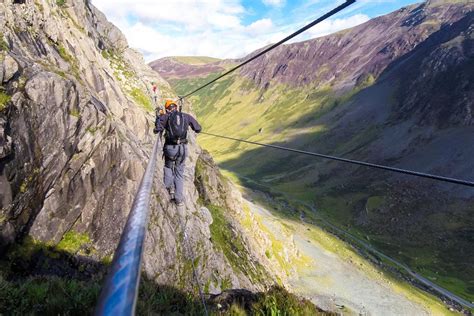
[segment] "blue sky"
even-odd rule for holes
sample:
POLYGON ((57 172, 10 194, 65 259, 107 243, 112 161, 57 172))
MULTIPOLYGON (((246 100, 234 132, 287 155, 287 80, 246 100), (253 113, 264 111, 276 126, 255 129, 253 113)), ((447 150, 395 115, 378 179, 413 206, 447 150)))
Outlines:
MULTIPOLYGON (((285 20, 290 19, 294 16, 300 17, 302 13, 308 16, 315 16, 335 6, 345 1, 326 1, 322 0, 316 1, 304 1, 300 0, 286 1, 273 1, 274 5, 265 4, 264 1, 254 1, 246 0, 241 2, 248 12, 245 17, 244 23, 249 24, 263 17, 267 17, 275 19, 283 23, 285 20)), ((385 1, 358 1, 353 6, 354 9, 348 9, 337 16, 340 17, 346 17, 355 14, 364 14, 371 18, 391 12, 408 5, 421 2, 421 0, 415 1, 411 0, 385 1)))
MULTIPOLYGON (((95 5, 115 24, 125 33, 130 45, 143 53, 147 61, 166 56, 209 56, 221 58, 233 58, 242 57, 261 47, 273 43, 344 2, 346 0, 256 0, 252 1, 248 0, 91 0, 95 5)), ((358 0, 355 4, 295 39, 294 41, 300 41, 325 35, 363 23, 374 17, 392 12, 404 6, 421 2, 414 0, 358 0)))

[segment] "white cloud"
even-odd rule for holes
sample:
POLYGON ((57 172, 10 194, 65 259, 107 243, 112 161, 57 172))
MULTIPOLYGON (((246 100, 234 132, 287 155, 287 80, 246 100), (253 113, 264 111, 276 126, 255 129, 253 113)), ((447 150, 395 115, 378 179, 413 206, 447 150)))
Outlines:
MULTIPOLYGON (((100 0, 93 0, 93 4, 97 6, 107 17, 123 31, 129 42, 130 46, 138 49, 144 54, 147 61, 167 56, 177 56, 200 55, 222 58, 240 58, 257 49, 276 42, 303 25, 276 25, 270 18, 263 18, 247 25, 243 22, 245 9, 238 0, 100 0)), ((301 40, 331 33, 366 21, 369 17, 362 15, 355 15, 346 19, 337 19, 324 22, 306 35, 296 40, 301 40)))
POLYGON ((93 0, 92 2, 114 22, 124 20, 132 16, 143 22, 156 24, 165 22, 183 25, 188 29, 200 29, 208 27, 225 27, 223 20, 227 19, 231 28, 240 22, 239 16, 245 12, 244 8, 238 0, 137 0, 133 1, 129 0, 93 0))
POLYGON ((367 15, 361 14, 357 14, 347 18, 331 19, 324 21, 312 28, 308 32, 309 37, 318 37, 323 36, 337 32, 341 30, 353 27, 361 24, 366 22, 370 19, 367 15))
MULTIPOLYGON (((208 30, 203 32, 193 33, 187 33, 176 35, 171 35, 139 22, 123 29, 131 47, 135 47, 142 51, 145 55, 146 60, 150 61, 160 57, 182 55, 200 55, 224 58, 236 58, 241 57, 253 51, 271 43, 275 37, 275 33, 271 33, 272 37, 267 33, 273 26, 270 20, 262 20, 254 23, 247 27, 241 27, 238 32, 220 31, 214 31, 208 30)), ((279 39, 284 35, 277 33, 279 39)))
POLYGON ((285 2, 285 0, 262 0, 262 1, 265 5, 272 6, 282 6, 285 2))
POLYGON ((273 28, 274 27, 273 23, 271 19, 265 18, 266 19, 261 19, 254 22, 248 26, 246 28, 246 32, 247 31, 251 34, 260 34, 270 32, 273 28))

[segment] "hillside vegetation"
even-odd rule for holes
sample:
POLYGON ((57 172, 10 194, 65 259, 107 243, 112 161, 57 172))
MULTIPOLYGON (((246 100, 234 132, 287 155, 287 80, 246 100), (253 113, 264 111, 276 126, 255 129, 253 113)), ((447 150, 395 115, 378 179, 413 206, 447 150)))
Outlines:
MULTIPOLYGON (((473 4, 468 1, 445 2, 433 1, 426 4, 410 6, 347 31, 314 40, 284 46, 245 67, 241 71, 223 79, 192 97, 193 109, 208 132, 260 142, 285 146, 464 179, 474 179, 474 170, 471 164, 474 148, 470 145, 474 131, 473 109, 474 21, 473 4)), ((438 284, 470 301, 474 301, 474 252, 473 228, 474 194, 469 188, 450 185, 312 158, 203 135, 198 141, 212 153, 221 167, 233 173, 245 186, 270 193, 275 199, 288 204, 294 211, 281 216, 316 220, 320 217, 369 242, 378 249, 403 262, 438 284)), ((218 75, 221 70, 184 78, 168 78, 178 94, 185 94, 218 75)))
POLYGON ((220 61, 220 59, 211 57, 201 56, 178 56, 174 57, 170 57, 177 61, 181 63, 193 65, 202 65, 220 61))

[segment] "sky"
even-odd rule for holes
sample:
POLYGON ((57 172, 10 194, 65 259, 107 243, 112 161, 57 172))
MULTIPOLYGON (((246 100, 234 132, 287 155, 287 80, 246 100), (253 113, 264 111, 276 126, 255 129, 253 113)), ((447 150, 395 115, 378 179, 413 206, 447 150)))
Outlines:
MULTIPOLYGON (((207 56, 219 58, 239 58, 269 44, 276 42, 341 4, 346 0, 197 0, 196 0, 92 0, 93 4, 106 14, 107 18, 122 30, 126 37, 130 46, 140 51, 148 62, 165 56, 207 56)), ((372 18, 392 12, 404 6, 420 2, 423 0, 358 0, 355 4, 297 37, 291 41, 301 41, 326 35, 361 24, 372 18)))

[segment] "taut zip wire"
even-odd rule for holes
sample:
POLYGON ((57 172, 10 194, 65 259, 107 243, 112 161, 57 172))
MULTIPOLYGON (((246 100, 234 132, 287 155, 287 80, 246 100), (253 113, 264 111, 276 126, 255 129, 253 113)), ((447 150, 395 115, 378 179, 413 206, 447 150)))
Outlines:
POLYGON ((226 139, 255 145, 265 147, 277 149, 295 153, 317 157, 327 159, 348 163, 367 167, 380 169, 409 175, 431 179, 465 186, 474 187, 474 182, 472 181, 465 180, 453 178, 414 171, 400 168, 392 167, 371 163, 355 160, 333 156, 318 153, 296 149, 275 145, 267 144, 241 139, 220 135, 205 132, 201 132, 201 134, 205 134, 211 136, 226 139))

